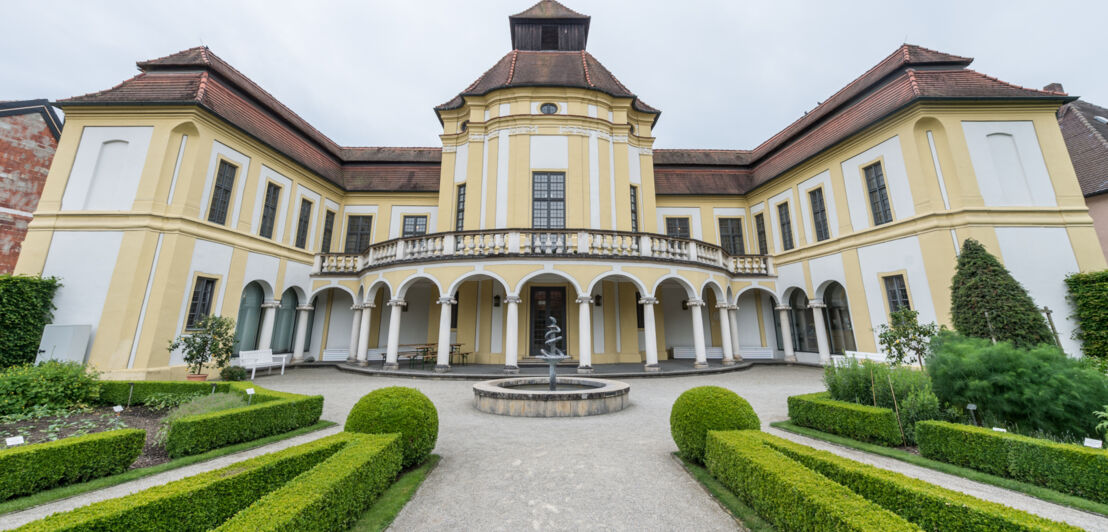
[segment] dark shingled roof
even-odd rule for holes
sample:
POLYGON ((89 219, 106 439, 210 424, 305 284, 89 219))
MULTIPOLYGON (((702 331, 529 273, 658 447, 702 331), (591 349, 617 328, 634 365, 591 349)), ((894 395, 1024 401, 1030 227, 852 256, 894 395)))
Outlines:
POLYGON ((1108 119, 1108 109, 1080 100, 1076 100, 1065 105, 1058 111, 1058 121, 1074 167, 1083 194, 1087 197, 1108 192, 1108 136, 1108 125, 1096 118, 1108 119))

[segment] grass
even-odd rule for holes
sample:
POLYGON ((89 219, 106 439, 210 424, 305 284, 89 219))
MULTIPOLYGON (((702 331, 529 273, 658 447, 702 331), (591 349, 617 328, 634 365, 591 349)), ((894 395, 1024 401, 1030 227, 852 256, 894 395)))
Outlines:
POLYGON ((427 476, 442 458, 438 455, 432 454, 424 463, 401 474, 399 478, 388 488, 381 495, 372 505, 354 524, 350 529, 353 532, 373 532, 385 530, 411 498, 427 476))
POLYGON ((29 508, 50 502, 117 485, 126 482, 242 451, 251 449, 336 425, 334 422, 321 420, 315 424, 288 432, 212 450, 201 454, 179 458, 162 464, 131 470, 120 474, 56 488, 0 503, 0 515, 29 508))
POLYGON ((846 447, 903 461, 914 465, 965 478, 974 481, 1018 492, 1053 503, 1093 513, 1108 516, 1108 505, 1009 478, 1001 477, 975 470, 927 458, 902 450, 864 442, 797 425, 789 421, 771 422, 772 427, 846 447))
POLYGON ((776 530, 772 525, 763 519, 751 508, 723 484, 711 475, 707 469, 699 465, 684 460, 676 453, 672 454, 684 467, 734 518, 738 520, 749 530, 753 532, 772 532, 776 530))

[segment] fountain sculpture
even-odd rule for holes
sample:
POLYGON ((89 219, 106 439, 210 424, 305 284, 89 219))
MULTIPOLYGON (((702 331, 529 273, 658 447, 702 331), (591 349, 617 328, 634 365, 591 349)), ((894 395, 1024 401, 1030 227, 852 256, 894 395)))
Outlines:
POLYGON ((541 355, 536 357, 546 360, 549 366, 549 390, 556 391, 557 387, 556 366, 561 361, 569 358, 558 346, 558 342, 562 340, 561 334, 561 329, 557 324, 557 319, 553 316, 548 316, 549 324, 546 331, 544 344, 550 348, 550 352, 545 348, 540 349, 541 355))

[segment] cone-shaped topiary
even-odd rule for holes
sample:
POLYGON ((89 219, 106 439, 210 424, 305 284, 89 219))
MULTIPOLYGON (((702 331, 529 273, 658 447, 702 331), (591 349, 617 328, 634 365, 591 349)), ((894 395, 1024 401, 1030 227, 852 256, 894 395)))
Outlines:
POLYGON ((698 463, 703 463, 707 433, 711 430, 760 430, 760 420, 748 402, 731 390, 716 386, 702 386, 688 389, 675 401, 670 415, 671 434, 683 458, 698 463))
POLYGON ((386 387, 374 391, 362 397, 350 411, 344 429, 348 432, 378 434, 401 433, 401 444, 403 448, 403 467, 407 468, 422 463, 434 448, 437 439, 438 427, 437 411, 433 403, 422 393, 414 388, 402 387, 386 387))
POLYGON ((1011 275, 1005 267, 976 240, 968 238, 963 245, 952 281, 951 310, 953 325, 958 332, 964 335, 985 338, 994 338, 998 341, 1010 341, 1017 346, 1027 347, 1043 343, 1054 343, 1055 339, 1041 313, 1025 289, 1011 275))

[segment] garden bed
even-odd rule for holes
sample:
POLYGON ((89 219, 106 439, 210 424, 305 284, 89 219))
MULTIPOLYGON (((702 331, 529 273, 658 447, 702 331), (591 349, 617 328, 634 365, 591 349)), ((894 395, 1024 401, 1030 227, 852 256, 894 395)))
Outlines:
POLYGON ((59 440, 69 437, 125 428, 146 430, 146 441, 142 453, 130 467, 134 469, 166 463, 170 460, 164 446, 157 443, 155 437, 162 420, 168 412, 156 410, 142 406, 136 406, 126 409, 117 415, 111 407, 99 407, 86 410, 73 410, 63 414, 16 421, 0 424, 0 438, 23 436, 26 444, 33 444, 59 440))

